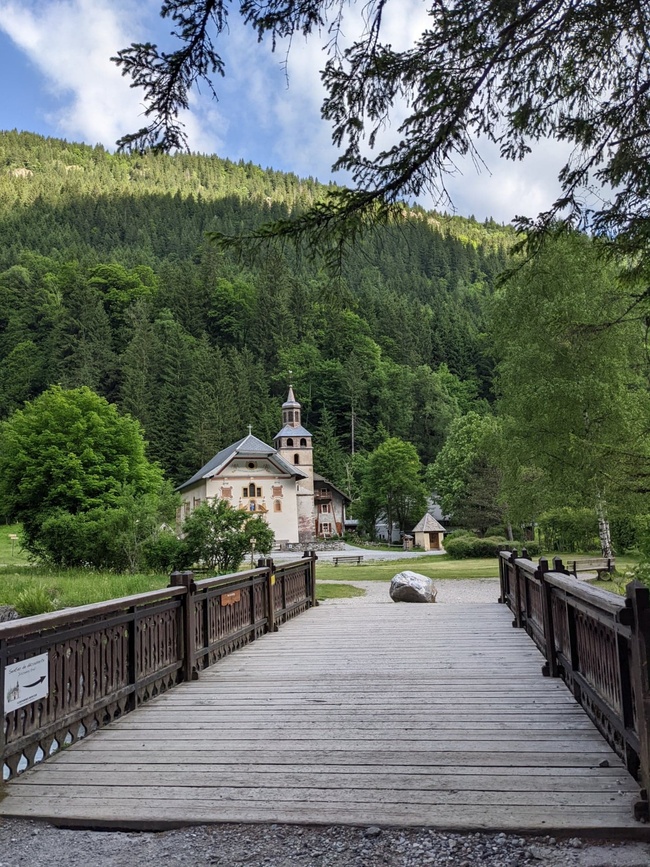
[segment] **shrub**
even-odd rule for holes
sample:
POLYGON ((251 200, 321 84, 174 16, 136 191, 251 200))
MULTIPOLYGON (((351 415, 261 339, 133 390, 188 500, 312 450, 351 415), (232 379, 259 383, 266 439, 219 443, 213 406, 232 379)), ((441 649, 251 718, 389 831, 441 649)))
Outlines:
POLYGON ((542 550, 540 545, 536 541, 523 541, 517 550, 522 550, 525 548, 527 551, 530 559, 534 559, 540 556, 542 550))
POLYGON ((487 528, 485 533, 485 537, 504 537, 506 529, 503 525, 495 525, 487 528))
POLYGON ((504 550, 509 544, 507 540, 503 537, 494 536, 484 538, 480 538, 468 533, 463 534, 449 540, 449 536, 445 541, 445 549, 450 556, 454 559, 461 559, 494 557, 498 556, 499 551, 504 550))
POLYGON ((444 546, 447 553, 454 559, 465 559, 471 556, 472 547, 475 537, 468 534, 454 536, 450 533, 445 539, 444 546))
POLYGON ((38 585, 24 589, 18 594, 14 606, 20 617, 28 617, 50 612, 54 610, 56 606, 52 596, 52 592, 42 585, 38 585))
POLYGON ((445 541, 451 540, 459 538, 465 538, 467 537, 474 538, 474 534, 470 531, 466 529, 455 529, 445 535, 445 541))
POLYGON ((650 588, 650 562, 646 560, 637 565, 631 572, 625 574, 624 580, 621 583, 621 588, 630 581, 637 580, 646 586, 650 588))
POLYGON ((585 508, 576 509, 568 507, 562 507, 544 512, 539 518, 539 526, 544 538, 545 547, 552 551, 561 551, 580 552, 589 551, 600 547, 598 536, 598 523, 594 510, 585 508))
MULTIPOLYGON (((497 557, 500 551, 510 548, 513 544, 504 537, 495 535, 490 537, 480 538, 472 534, 465 532, 461 535, 457 534, 452 538, 446 537, 445 542, 445 550, 454 559, 482 558, 497 557)), ((540 546, 535 542, 531 541, 523 544, 532 560, 540 555, 540 546)))
POLYGON ((156 573, 169 573, 186 565, 185 547, 182 540, 178 538, 173 531, 163 531, 146 543, 143 550, 143 557, 146 567, 156 573))

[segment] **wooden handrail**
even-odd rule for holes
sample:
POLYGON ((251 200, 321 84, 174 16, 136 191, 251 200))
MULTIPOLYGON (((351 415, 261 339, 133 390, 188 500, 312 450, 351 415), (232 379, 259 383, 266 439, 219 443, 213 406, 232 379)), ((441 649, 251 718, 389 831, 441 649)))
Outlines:
POLYGON ((629 771, 639 780, 641 787, 640 799, 635 806, 635 816, 645 821, 650 820, 648 794, 650 788, 650 590, 637 582, 627 585, 625 598, 580 581, 566 572, 559 558, 554 558, 552 569, 544 558, 535 564, 527 558, 519 558, 516 551, 499 553, 501 601, 507 604, 514 613, 513 626, 525 629, 546 658, 542 671, 546 676, 561 677, 615 751, 623 758, 629 771))
POLYGON ((600 610, 605 611, 615 616, 620 614, 621 610, 626 608, 625 598, 621 597, 602 589, 581 581, 575 577, 550 571, 545 574, 544 579, 553 586, 563 590, 568 594, 600 610))
MULTIPOLYGON (((50 756, 54 751, 87 735, 184 680, 197 679, 200 671, 315 604, 315 553, 308 552, 308 556, 276 568, 271 559, 251 570, 195 581, 193 572, 172 573, 170 586, 163 589, 31 617, 0 624, 0 695, 2 699, 14 684, 6 681, 7 667, 43 655, 49 690, 45 696, 24 704, 15 700, 11 711, 3 715, 4 726, 0 727, 0 762, 9 768, 10 777, 50 756)), ((18 678, 17 668, 10 668, 8 677, 18 678)))
POLYGON ((60 626, 69 626, 74 623, 82 622, 92 617, 106 615, 135 605, 139 607, 155 603, 161 600, 181 596, 184 592, 183 588, 169 587, 162 589, 87 605, 67 608, 55 611, 0 623, 0 640, 5 640, 60 626))

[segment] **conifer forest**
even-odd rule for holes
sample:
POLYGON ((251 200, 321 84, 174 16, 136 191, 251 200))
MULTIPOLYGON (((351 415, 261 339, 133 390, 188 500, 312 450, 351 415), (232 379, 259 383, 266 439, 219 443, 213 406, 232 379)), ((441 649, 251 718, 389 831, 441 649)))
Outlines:
POLYGON ((483 413, 493 401, 493 364, 486 336, 486 309, 515 237, 511 228, 405 207, 402 222, 378 228, 353 248, 336 275, 292 246, 271 246, 234 255, 205 238, 208 231, 237 234, 310 205, 324 189, 316 181, 206 155, 114 155, 104 149, 14 131, 0 133, 0 419, 56 383, 67 389, 86 385, 140 421, 148 444, 148 454, 175 484, 185 479, 225 445, 244 436, 250 424, 255 435, 270 443, 279 426, 280 408, 290 381, 303 408, 303 422, 314 434, 316 468, 337 484, 350 488, 349 455, 370 452, 390 436, 413 442, 424 466, 433 463, 455 421, 474 408, 483 413))

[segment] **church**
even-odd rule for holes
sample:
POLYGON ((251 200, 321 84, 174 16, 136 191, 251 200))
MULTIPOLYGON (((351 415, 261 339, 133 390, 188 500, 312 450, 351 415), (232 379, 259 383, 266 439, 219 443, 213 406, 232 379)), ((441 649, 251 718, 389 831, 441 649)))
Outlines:
POLYGON ((345 524, 345 509, 350 500, 329 481, 314 471, 312 436, 301 424, 301 406, 290 387, 287 399, 282 406, 282 429, 274 436, 274 448, 266 444, 251 433, 221 451, 176 490, 182 495, 181 521, 203 502, 224 499, 232 506, 262 515, 273 530, 277 547, 292 544, 307 545, 317 539, 343 534, 345 524))

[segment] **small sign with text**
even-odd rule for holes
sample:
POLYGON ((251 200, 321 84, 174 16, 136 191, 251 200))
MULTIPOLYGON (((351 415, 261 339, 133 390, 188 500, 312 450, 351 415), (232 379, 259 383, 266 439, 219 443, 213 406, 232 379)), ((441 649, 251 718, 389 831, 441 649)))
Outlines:
POLYGON ((44 653, 6 666, 5 671, 5 684, 4 711, 5 715, 48 695, 49 691, 48 660, 48 654, 44 653))

